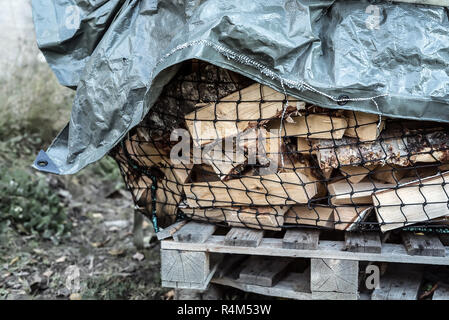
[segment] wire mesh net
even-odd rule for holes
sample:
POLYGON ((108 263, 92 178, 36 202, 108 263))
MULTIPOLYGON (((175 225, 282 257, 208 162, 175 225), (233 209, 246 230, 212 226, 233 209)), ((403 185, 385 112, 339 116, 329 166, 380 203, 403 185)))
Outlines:
POLYGON ((201 61, 192 60, 184 63, 172 81, 166 85, 157 101, 140 125, 130 131, 128 135, 111 153, 119 164, 126 183, 132 194, 137 208, 151 219, 155 225, 164 227, 179 219, 191 219, 230 226, 237 226, 268 230, 279 230, 300 225, 310 227, 351 231, 379 229, 387 231, 410 226, 445 232, 448 223, 449 127, 441 123, 392 119, 362 112, 339 109, 327 109, 301 101, 235 73, 201 61))

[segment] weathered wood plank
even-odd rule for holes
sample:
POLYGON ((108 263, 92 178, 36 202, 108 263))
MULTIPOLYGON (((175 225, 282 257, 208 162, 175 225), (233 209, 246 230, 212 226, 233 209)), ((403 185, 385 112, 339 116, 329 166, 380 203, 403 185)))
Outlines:
POLYGON ((172 237, 174 233, 178 231, 181 228, 187 223, 187 220, 184 220, 176 222, 175 223, 165 228, 161 229, 160 230, 156 235, 157 235, 158 240, 163 240, 172 237))
POLYGON ((283 248, 296 249, 307 249, 314 250, 318 248, 320 230, 294 229, 288 229, 285 234, 282 241, 283 245, 283 248))
POLYGON ((233 246, 254 247, 258 247, 261 242, 263 238, 264 232, 260 230, 254 230, 242 228, 234 227, 227 234, 223 242, 227 245, 233 246))
POLYGON ((311 259, 311 292, 331 292, 356 294, 358 290, 358 261, 329 259, 311 259))
POLYGON ((179 230, 173 234, 174 240, 180 242, 188 242, 193 243, 198 242, 202 243, 206 241, 215 231, 217 227, 212 224, 201 223, 192 221, 188 223, 179 230))
POLYGON ((389 266, 386 274, 380 278, 380 283, 378 288, 374 289, 371 298, 373 300, 417 300, 418 296, 418 291, 420 287, 422 279, 422 275, 421 268, 413 266, 402 267, 394 266, 389 266))
POLYGON ((239 274, 239 281, 244 283, 262 286, 271 287, 277 283, 284 274, 288 266, 292 260, 288 258, 262 257, 263 256, 252 256, 245 262, 246 266, 239 274))
POLYGON ((239 255, 229 254, 231 255, 226 255, 222 260, 218 267, 217 274, 216 272, 216 277, 221 277, 228 276, 228 274, 243 264, 247 257, 246 255, 239 255))
POLYGON ((310 270, 308 270, 303 273, 289 273, 276 284, 272 287, 266 287, 258 285, 254 285, 243 283, 235 279, 227 277, 221 278, 213 278, 211 282, 236 288, 243 291, 248 292, 269 296, 291 299, 304 300, 311 300, 312 296, 310 290, 310 270))
POLYGON ((379 233, 374 232, 345 232, 345 242, 346 250, 353 252, 380 253, 383 247, 382 246, 379 233))
POLYGON ((410 255, 435 256, 445 256, 445 249, 443 245, 439 239, 437 235, 433 235, 429 234, 421 235, 414 234, 413 232, 402 232, 401 237, 405 248, 410 255))
POLYGON ((449 285, 441 283, 439 283, 438 286, 433 295, 432 300, 449 300, 449 285))
POLYGON ((283 257, 323 258, 332 259, 386 262, 416 264, 449 265, 449 248, 446 246, 446 257, 418 256, 410 256, 402 244, 382 243, 382 253, 356 253, 345 250, 345 245, 344 241, 338 241, 320 240, 319 247, 317 250, 310 250, 288 249, 282 247, 282 239, 272 238, 264 238, 257 248, 232 246, 225 244, 225 236, 212 235, 206 243, 180 243, 170 240, 165 240, 161 242, 161 249, 192 251, 203 251, 221 253, 243 254, 254 255, 265 255, 283 257))
POLYGON ((203 284, 209 275, 210 271, 209 254, 205 252, 179 251, 178 250, 161 250, 161 280, 171 282, 177 282, 203 284))

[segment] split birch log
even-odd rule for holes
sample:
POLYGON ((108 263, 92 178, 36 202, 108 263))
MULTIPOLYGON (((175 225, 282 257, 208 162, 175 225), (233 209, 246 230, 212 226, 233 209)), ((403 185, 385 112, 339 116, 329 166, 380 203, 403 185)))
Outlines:
POLYGON ((301 206, 295 205, 290 208, 285 215, 284 219, 284 223, 287 224, 307 225, 323 227, 332 228, 333 226, 333 207, 325 207, 317 206, 310 209, 306 206, 301 206))
POLYGON ((377 128, 379 120, 379 115, 355 111, 346 111, 345 113, 348 123, 348 127, 344 134, 346 136, 350 137, 357 138, 361 141, 373 141, 377 139, 380 133, 384 129, 386 121, 382 120, 378 130, 377 128))
MULTIPOLYGON (((322 114, 308 114, 300 116, 290 117, 283 121, 283 128, 280 134, 283 136, 296 136, 304 138, 325 139, 341 139, 347 128, 347 123, 345 119, 322 114)), ((277 119, 270 122, 269 126, 270 130, 279 129, 281 121, 277 119)))
POLYGON ((403 184, 394 189, 380 191, 373 194, 373 202, 375 206, 378 221, 381 223, 381 229, 383 232, 413 224, 449 215, 448 201, 449 189, 449 172, 403 184))
POLYGON ((288 208, 287 206, 275 206, 271 207, 233 207, 211 208, 182 208, 181 211, 188 217, 197 220, 211 222, 221 222, 233 227, 246 227, 258 229, 279 231, 284 223, 284 215, 288 208))
POLYGON ((340 140, 330 140, 320 139, 314 140, 314 146, 317 150, 317 158, 322 169, 334 168, 338 168, 343 165, 368 165, 391 164, 401 166, 408 166, 417 162, 445 162, 449 161, 449 136, 447 132, 443 131, 438 131, 429 133, 421 132, 418 130, 404 130, 403 132, 393 131, 384 131, 381 136, 383 140, 378 140, 371 143, 357 143, 357 139, 344 137, 340 140))
MULTIPOLYGON (((191 135, 195 145, 204 145, 218 139, 235 136, 249 128, 264 124, 271 119, 281 117, 283 109, 283 102, 285 98, 284 94, 278 92, 268 87, 256 83, 242 90, 233 93, 223 98, 217 103, 212 103, 204 107, 195 110, 185 116, 186 125, 191 135)), ((296 107, 290 106, 287 108, 289 112, 297 110, 296 107)), ((289 101, 297 101, 297 99, 288 97, 289 101)))
POLYGON ((307 176, 298 172, 280 173, 263 176, 244 176, 239 179, 224 181, 185 184, 184 189, 189 207, 212 207, 235 206, 255 206, 286 205, 298 203, 306 203, 317 194, 316 182, 311 182, 307 176))

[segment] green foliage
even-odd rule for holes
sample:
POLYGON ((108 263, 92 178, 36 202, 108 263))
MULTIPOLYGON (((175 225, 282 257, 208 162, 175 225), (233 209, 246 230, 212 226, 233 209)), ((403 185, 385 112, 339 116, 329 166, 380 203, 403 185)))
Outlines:
POLYGON ((5 228, 10 226, 20 233, 34 235, 39 235, 45 239, 49 239, 56 243, 70 230, 71 226, 68 221, 65 208, 62 205, 58 196, 48 185, 45 179, 31 174, 25 170, 16 168, 13 171, 4 167, 0 169, 0 231, 5 228))

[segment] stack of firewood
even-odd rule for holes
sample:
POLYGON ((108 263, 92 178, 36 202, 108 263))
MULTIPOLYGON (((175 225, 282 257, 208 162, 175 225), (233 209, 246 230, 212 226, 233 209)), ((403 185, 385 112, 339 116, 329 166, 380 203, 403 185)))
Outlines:
POLYGON ((449 131, 444 125, 417 121, 397 121, 373 114, 326 108, 310 105, 265 86, 255 83, 235 92, 223 94, 215 101, 191 105, 175 126, 185 129, 188 148, 178 148, 178 141, 170 141, 170 135, 154 131, 144 126, 138 127, 125 142, 117 157, 126 165, 122 166, 137 204, 151 212, 155 201, 157 216, 169 217, 172 222, 178 213, 182 213, 193 219, 261 229, 278 230, 287 225, 300 224, 354 231, 364 221, 379 223, 382 232, 421 222, 445 221, 445 216, 449 215, 448 203, 449 197, 449 172, 449 131), (155 193, 151 193, 152 181, 157 181, 155 193), (173 157, 184 151, 180 161, 173 157))

